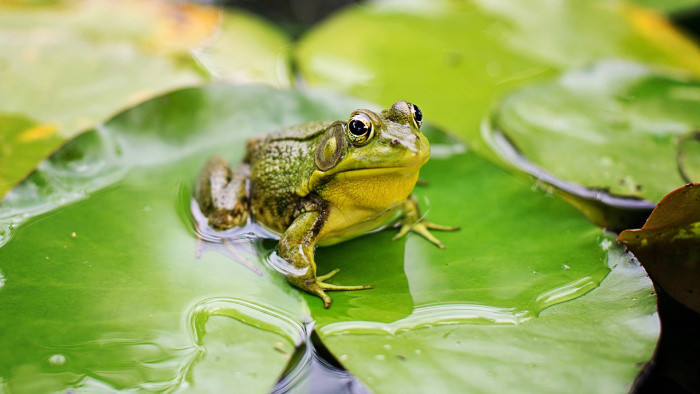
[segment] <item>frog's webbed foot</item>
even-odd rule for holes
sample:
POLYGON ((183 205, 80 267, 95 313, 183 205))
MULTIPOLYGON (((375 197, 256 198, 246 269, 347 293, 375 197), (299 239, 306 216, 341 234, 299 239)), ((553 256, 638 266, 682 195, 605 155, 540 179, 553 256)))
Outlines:
POLYGON ((325 309, 329 307, 332 302, 331 297, 326 294, 326 291, 348 291, 370 289, 374 287, 370 285, 353 286, 337 285, 326 283, 324 281, 330 278, 339 272, 339 269, 335 269, 327 274, 313 278, 302 278, 288 277, 289 281, 296 286, 306 291, 319 297, 323 300, 325 309))
POLYGON ((448 231, 456 231, 460 229, 459 227, 444 226, 425 221, 420 221, 408 224, 402 224, 399 231, 392 239, 392 241, 396 240, 406 235, 410 230, 422 236, 432 243, 439 247, 440 249, 444 249, 445 247, 436 237, 431 234, 429 230, 448 231))
POLYGON ((420 212, 417 203, 412 196, 404 201, 403 210, 403 216, 396 221, 400 226, 399 232, 392 238, 392 241, 405 236, 410 230, 422 236, 441 249, 446 248, 436 237, 431 234, 429 230, 446 231, 456 231, 461 228, 457 227, 440 225, 423 220, 420 216, 420 212))
POLYGON ((328 291, 345 291, 358 290, 371 289, 374 287, 371 285, 349 286, 341 285, 336 285, 325 283, 324 281, 332 277, 340 271, 339 269, 336 269, 325 275, 319 276, 316 277, 316 284, 322 289, 328 291))
POLYGON ((374 286, 347 286, 324 283, 338 273, 338 268, 324 275, 316 276, 316 265, 314 261, 314 250, 318 232, 321 227, 324 216, 315 211, 303 212, 296 218, 280 239, 277 249, 278 256, 291 265, 292 271, 296 271, 296 274, 287 274, 288 281, 295 286, 319 297, 323 300, 325 308, 329 307, 332 301, 325 291, 344 291, 370 289, 374 286))

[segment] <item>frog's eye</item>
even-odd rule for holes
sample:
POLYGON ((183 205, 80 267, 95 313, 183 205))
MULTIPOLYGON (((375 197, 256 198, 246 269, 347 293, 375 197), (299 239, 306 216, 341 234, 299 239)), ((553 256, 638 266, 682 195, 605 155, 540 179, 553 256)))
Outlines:
POLYGON ((420 128, 422 124, 423 116, 422 112, 418 106, 414 104, 409 104, 409 107, 414 120, 418 128, 420 128))
POLYGON ((356 144, 363 144, 370 140, 374 135, 374 128, 369 116, 363 113, 358 113, 350 118, 348 125, 348 135, 352 142, 356 144))

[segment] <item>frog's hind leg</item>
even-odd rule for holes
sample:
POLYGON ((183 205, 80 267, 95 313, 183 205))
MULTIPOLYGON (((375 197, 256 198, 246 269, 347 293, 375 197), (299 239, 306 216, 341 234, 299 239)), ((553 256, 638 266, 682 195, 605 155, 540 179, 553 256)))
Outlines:
POLYGON ((297 217, 281 237, 277 249, 277 253, 289 266, 287 270, 287 278, 290 283, 306 291, 319 297, 323 300, 325 309, 329 307, 332 301, 331 297, 327 295, 325 291, 342 291, 371 289, 373 286, 346 286, 330 284, 323 282, 338 273, 338 268, 324 275, 316 276, 316 266, 314 258, 314 251, 320 230, 325 219, 325 215, 318 211, 306 211, 297 217))
POLYGON ((201 211, 209 220, 209 225, 216 229, 226 229, 245 225, 249 211, 248 187, 247 186, 250 170, 249 164, 243 163, 237 167, 235 171, 231 169, 228 162, 220 156, 215 156, 210 158, 201 171, 197 179, 195 187, 195 197, 201 211))

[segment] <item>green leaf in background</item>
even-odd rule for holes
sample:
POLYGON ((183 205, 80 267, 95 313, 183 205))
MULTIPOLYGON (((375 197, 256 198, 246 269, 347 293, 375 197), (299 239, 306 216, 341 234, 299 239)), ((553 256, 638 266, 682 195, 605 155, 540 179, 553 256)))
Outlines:
POLYGON ((174 88, 202 83, 218 76, 238 82, 256 81, 287 86, 290 82, 287 61, 288 41, 274 26, 236 11, 224 12, 222 28, 218 26, 222 12, 215 8, 185 3, 122 0, 118 1, 77 1, 53 2, 47 5, 28 4, 22 5, 0 4, 0 112, 33 119, 37 123, 54 129, 55 133, 49 137, 3 147, 0 151, 0 163, 11 163, 11 168, 0 173, 0 197, 35 168, 39 161, 57 149, 61 142, 79 132, 93 127, 124 108, 174 88))
POLYGON ((0 112, 0 189, 9 187, 10 180, 18 181, 27 175, 27 168, 20 163, 38 163, 46 157, 47 152, 50 152, 64 140, 57 132, 56 126, 49 124, 37 124, 37 122, 22 115, 8 114, 0 112))
POLYGON ((254 15, 241 11, 229 10, 222 13, 220 26, 215 34, 211 39, 212 45, 205 45, 195 51, 195 56, 213 77, 220 80, 242 83, 251 82, 268 83, 278 87, 290 87, 292 80, 291 71, 289 63, 291 44, 289 39, 282 31, 275 28, 264 20, 254 15))
POLYGON ((700 76, 700 50, 657 13, 619 1, 475 0, 469 1, 420 0, 411 2, 376 1, 346 9, 312 31, 301 41, 295 55, 302 76, 312 85, 329 86, 375 102, 390 102, 402 98, 418 103, 434 123, 463 137, 477 152, 495 159, 479 137, 480 122, 486 117, 494 98, 516 87, 566 68, 586 65, 600 58, 612 57, 638 60, 669 67, 684 68, 700 76))
POLYGON ((677 159, 678 163, 678 169, 681 176, 686 183, 700 182, 700 130, 694 130, 688 132, 679 139, 677 159))
POLYGON ((643 6, 655 9, 662 12, 669 13, 678 13, 689 10, 700 8, 700 1, 696 0, 632 0, 636 3, 643 6))
POLYGON ((417 369, 434 388, 471 384, 480 389, 542 387, 542 376, 555 364, 552 388, 624 389, 651 355, 658 332, 651 286, 640 268, 615 254, 605 263, 612 242, 571 207, 470 152, 452 138, 426 126, 434 156, 420 175, 431 184, 415 191, 431 221, 463 227, 457 232, 438 234, 448 249, 440 250, 417 236, 390 243, 391 231, 378 232, 317 251, 318 269, 342 268, 334 283, 372 283, 374 290, 335 293, 332 307, 326 311, 319 299, 301 293, 272 268, 265 257, 275 243, 248 238, 246 231, 209 232, 191 212, 191 183, 207 157, 217 153, 240 162, 247 137, 311 120, 344 119, 357 107, 367 107, 357 100, 313 92, 283 91, 257 86, 217 86, 180 90, 149 101, 123 113, 101 127, 77 137, 41 165, 38 171, 7 195, 0 210, 0 244, 0 315, 9 317, 0 322, 0 377, 9 391, 39 391, 77 389, 189 389, 219 391, 232 387, 248 392, 268 392, 286 364, 294 347, 306 338, 304 324, 313 320, 329 350, 373 389, 419 390, 417 369), (630 280, 620 284, 620 269, 630 280))
MULTIPOLYGON (((641 198, 656 204, 665 194, 687 182, 679 171, 679 141, 686 135, 700 127, 700 82, 684 76, 658 72, 637 63, 606 61, 585 69, 568 71, 558 78, 522 89, 506 97, 493 116, 492 128, 503 133, 525 158, 560 179, 593 189, 605 190, 614 195, 641 198)), ((688 168, 692 174, 693 148, 691 139, 683 145, 688 151, 681 160, 689 163, 688 168)))

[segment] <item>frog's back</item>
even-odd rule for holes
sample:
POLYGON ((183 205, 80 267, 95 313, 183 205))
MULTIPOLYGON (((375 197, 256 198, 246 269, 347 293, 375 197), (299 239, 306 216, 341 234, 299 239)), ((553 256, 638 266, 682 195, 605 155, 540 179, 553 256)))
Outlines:
POLYGON ((296 192, 303 182, 307 181, 316 168, 315 161, 315 154, 316 146, 323 133, 334 122, 320 121, 284 129, 264 137, 252 140, 248 144, 247 161, 251 167, 250 175, 251 185, 251 208, 254 217, 268 227, 278 231, 283 231, 291 222, 300 204, 301 198, 296 192))
POLYGON ((319 136, 333 124, 333 121, 315 121, 304 124, 285 128, 269 135, 268 140, 273 141, 290 140, 297 141, 301 141, 313 139, 319 136))

